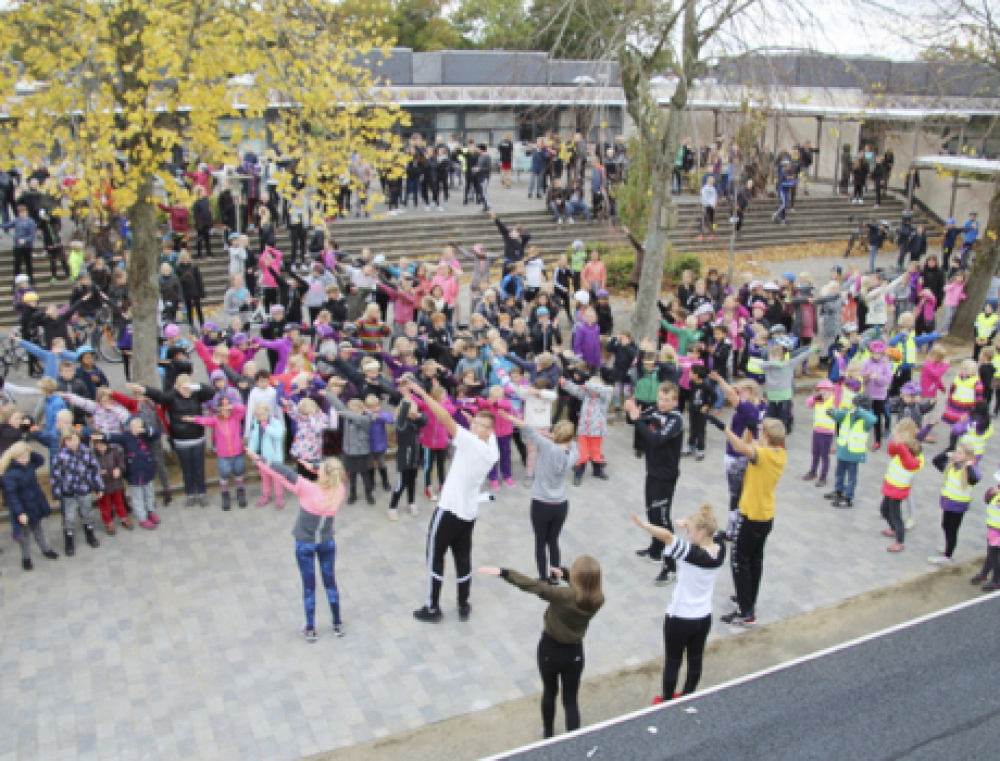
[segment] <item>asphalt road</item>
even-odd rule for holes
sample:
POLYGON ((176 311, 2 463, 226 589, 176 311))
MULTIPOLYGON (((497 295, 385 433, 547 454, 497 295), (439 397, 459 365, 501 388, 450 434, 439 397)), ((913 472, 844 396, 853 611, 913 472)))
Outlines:
POLYGON ((770 759, 794 761, 836 759, 997 759, 997 739, 1000 735, 1000 661, 994 635, 1000 622, 1000 595, 995 594, 905 628, 891 629, 869 640, 662 707, 580 733, 494 758, 521 761, 625 761, 770 759))

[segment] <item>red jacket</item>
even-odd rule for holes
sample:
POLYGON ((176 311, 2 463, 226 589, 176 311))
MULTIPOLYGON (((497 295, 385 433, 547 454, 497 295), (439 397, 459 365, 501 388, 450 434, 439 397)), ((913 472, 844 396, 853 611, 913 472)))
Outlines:
MULTIPOLYGON (((127 396, 113 390, 113 400, 117 403, 126 408, 131 414, 138 414, 138 401, 133 397, 127 396)), ((172 435, 170 429, 167 416, 160 405, 152 404, 160 421, 164 432, 168 438, 172 435)))
MULTIPOLYGON (((888 444, 887 453, 890 458, 899 456, 902 466, 908 471, 914 472, 920 469, 921 463, 919 459, 912 454, 907 446, 901 442, 893 441, 888 444)), ((903 488, 894 486, 884 481, 882 489, 882 494, 893 499, 902 500, 909 496, 911 488, 903 488)))
POLYGON ((189 230, 189 220, 190 212, 186 207, 180 206, 167 206, 163 204, 158 204, 159 208, 169 215, 169 224, 171 232, 180 233, 187 233, 189 230))

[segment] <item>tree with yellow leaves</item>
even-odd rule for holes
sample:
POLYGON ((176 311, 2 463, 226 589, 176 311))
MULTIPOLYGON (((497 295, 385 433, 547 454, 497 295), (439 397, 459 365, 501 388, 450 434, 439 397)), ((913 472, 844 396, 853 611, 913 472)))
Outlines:
MULTIPOLYGON (((329 0, 26 0, 12 3, 0 17, 2 49, 16 52, 0 70, 0 87, 11 126, 0 134, 0 151, 25 166, 42 161, 56 148, 74 167, 79 181, 68 191, 74 203, 104 204, 129 219, 134 239, 128 277, 133 306, 134 372, 139 381, 156 383, 158 293, 156 196, 164 193, 172 203, 190 206, 193 197, 162 165, 172 162, 176 146, 184 146, 205 162, 239 166, 236 150, 243 136, 236 130, 225 139, 220 135, 220 118, 266 119, 270 141, 281 155, 297 159, 296 173, 314 187, 348 174, 354 153, 378 167, 388 153, 377 153, 376 144, 404 117, 363 62, 388 55, 387 42, 375 35, 376 17, 347 26, 332 24, 329 0)), ((286 177, 279 193, 293 192, 286 177)))

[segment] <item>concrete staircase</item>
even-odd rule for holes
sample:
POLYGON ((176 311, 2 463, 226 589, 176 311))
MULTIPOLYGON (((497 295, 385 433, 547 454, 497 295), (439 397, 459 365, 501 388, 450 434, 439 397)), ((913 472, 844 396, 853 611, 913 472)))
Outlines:
MULTIPOLYGON (((347 218, 329 225, 331 234, 344 251, 355 253, 366 246, 392 260, 404 255, 416 260, 437 261, 444 247, 452 241, 468 247, 481 242, 490 250, 499 250, 501 241, 495 225, 485 213, 443 214, 418 210, 380 220, 347 218)), ((880 209, 850 204, 846 198, 824 195, 798 198, 796 212, 788 214, 788 226, 779 226, 770 220, 777 203, 770 199, 755 200, 746 216, 736 250, 747 251, 819 241, 847 241, 854 227, 848 216, 899 222, 904 205, 896 198, 887 199, 880 209)), ((604 222, 588 223, 578 219, 575 224, 557 226, 551 214, 541 209, 499 215, 509 225, 517 224, 532 235, 531 244, 539 247, 545 259, 551 263, 577 239, 623 244, 631 250, 619 229, 604 222)), ((729 215, 718 210, 716 238, 699 241, 700 207, 687 197, 678 206, 678 225, 672 237, 672 245, 679 254, 729 249, 729 215)), ((208 304, 220 303, 227 284, 228 264, 220 235, 212 240, 216 258, 199 262, 208 292, 208 304)), ((37 256, 35 263, 40 303, 67 303, 70 290, 68 282, 48 283, 48 259, 37 256)), ((0 257, 0 281, 13 281, 13 257, 10 251, 0 257)), ((941 236, 939 223, 917 210, 914 224, 926 224, 932 239, 941 236)), ((16 324, 16 315, 7 301, 0 309, 0 327, 16 324)), ((279 230, 278 247, 287 252, 290 248, 288 232, 279 230)))

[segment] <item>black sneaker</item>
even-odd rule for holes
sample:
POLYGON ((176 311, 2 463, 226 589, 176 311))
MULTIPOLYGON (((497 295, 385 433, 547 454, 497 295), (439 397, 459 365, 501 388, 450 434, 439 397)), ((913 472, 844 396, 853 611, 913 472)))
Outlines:
POLYGON ((346 635, 346 629, 343 623, 334 623, 333 626, 333 630, 336 637, 341 638, 346 635))
POLYGON ((303 627, 302 633, 307 642, 311 644, 315 643, 317 640, 317 634, 315 629, 311 629, 307 627, 303 627))
POLYGON ((31 558, 24 558, 22 561, 22 567, 24 571, 33 571, 33 564, 31 558))
POLYGON ((654 584, 658 586, 663 586, 673 581, 675 577, 674 573, 665 568, 663 568, 654 580, 654 584))
POLYGON ((734 613, 721 617, 721 621, 728 625, 736 627, 751 627, 756 625, 756 619, 753 613, 745 615, 737 611, 732 612, 734 613))
POLYGON ((464 605, 460 605, 458 609, 459 616, 459 620, 466 623, 469 619, 471 614, 471 604, 466 604, 464 605))
POLYGON ((987 579, 987 574, 977 573, 969 582, 974 585, 978 585, 984 583, 987 579))
POLYGON ((433 610, 430 609, 426 606, 413 612, 414 619, 426 623, 439 623, 443 618, 443 614, 439 609, 433 610))
POLYGON ((57 553, 50 549, 43 553, 44 557, 50 560, 56 560, 60 557, 57 553))
POLYGON ((846 509, 853 507, 852 500, 845 497, 841 497, 832 501, 832 505, 837 508, 846 509))
POLYGON ((839 491, 834 491, 823 495, 825 499, 831 499, 829 500, 838 499, 842 496, 839 491))
POLYGON ((662 557, 658 557, 654 556, 648 548, 644 549, 637 550, 635 554, 639 557, 648 559, 656 563, 662 563, 662 557))

